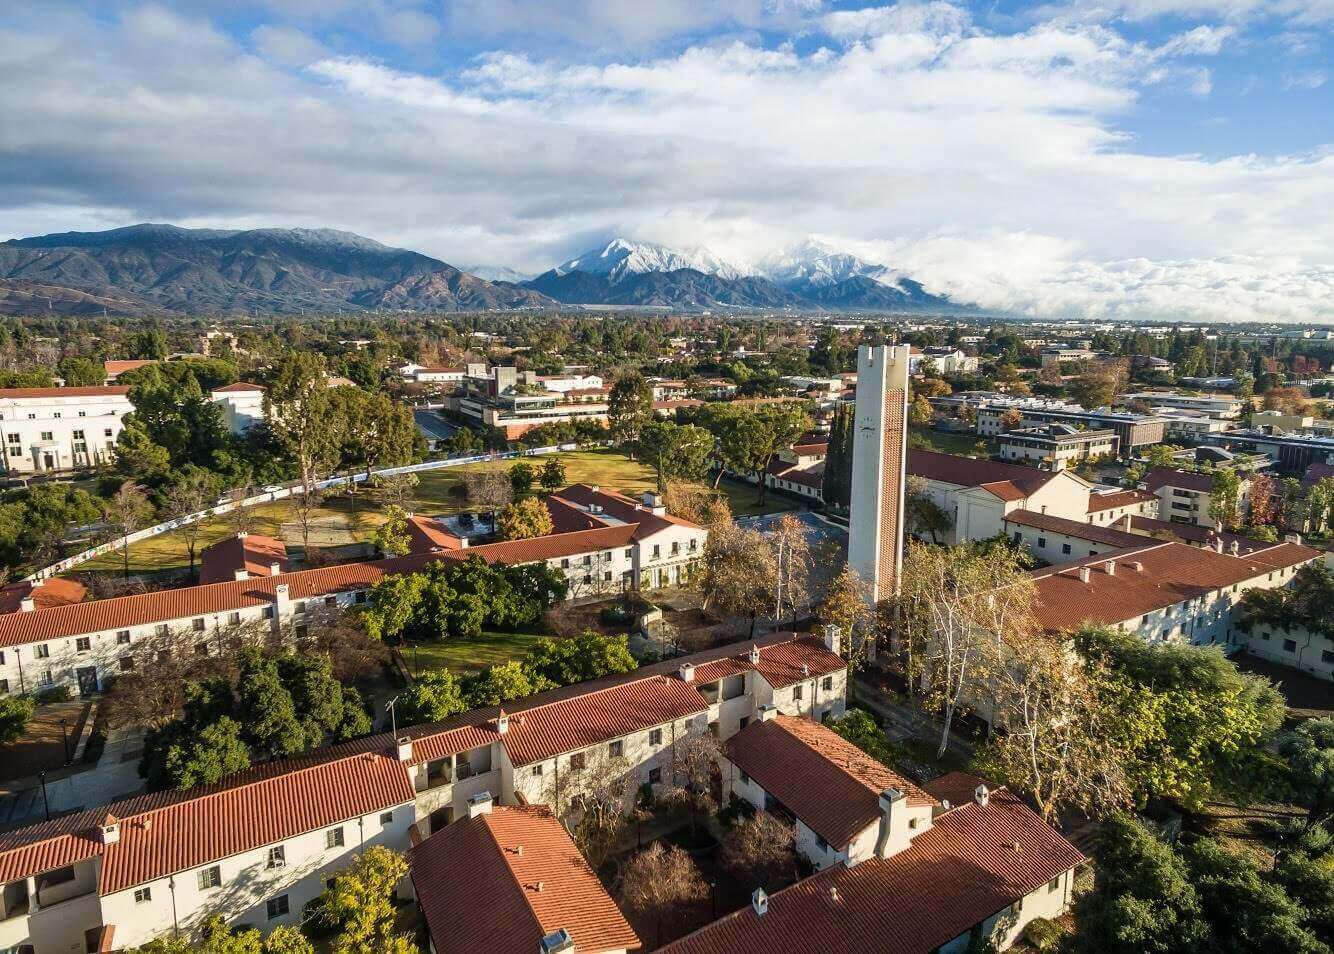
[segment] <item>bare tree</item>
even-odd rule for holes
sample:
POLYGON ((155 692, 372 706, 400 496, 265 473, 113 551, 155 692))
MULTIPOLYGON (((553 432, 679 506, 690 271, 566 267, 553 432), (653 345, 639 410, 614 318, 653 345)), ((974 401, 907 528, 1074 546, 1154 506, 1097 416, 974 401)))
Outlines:
POLYGON ((762 533, 729 525, 711 533, 706 544, 702 562, 702 572, 698 575, 699 585, 704 595, 703 609, 714 609, 750 618, 752 636, 759 617, 774 607, 774 583, 778 574, 775 551, 762 533))
POLYGON ((660 797, 663 802, 680 804, 690 815, 692 836, 697 834, 699 822, 718 807, 720 795, 720 777, 718 762, 721 755, 721 747, 717 737, 710 732, 687 734, 677 739, 670 747, 669 780, 660 797))
POLYGON ((228 494, 229 502, 232 506, 227 515, 230 528, 236 534, 252 532, 255 524, 255 518, 252 507, 245 503, 253 494, 253 486, 251 482, 247 481, 241 485, 231 490, 228 494))
MULTIPOLYGON (((119 538, 125 537, 142 527, 151 516, 153 509, 142 487, 130 481, 126 481, 104 505, 104 518, 109 529, 119 538)), ((130 548, 129 541, 124 541, 121 547, 123 559, 123 575, 128 578, 129 574, 130 548)))
POLYGON ((489 513, 491 524, 494 530, 496 512, 509 505, 513 499, 513 488, 509 476, 504 472, 491 470, 469 472, 464 478, 468 501, 474 506, 489 513))
MULTIPOLYGON (((165 508, 167 515, 173 518, 187 517, 207 509, 215 497, 218 481, 205 471, 190 468, 180 481, 171 486, 166 495, 165 508)), ((197 547, 204 528, 204 520, 195 519, 180 526, 176 531, 186 543, 191 577, 195 577, 197 547)))
POLYGON ((836 626, 842 635, 841 650, 851 669, 855 671, 863 666, 875 639, 874 629, 875 617, 869 602, 870 590, 855 569, 846 563, 829 586, 823 599, 817 607, 817 615, 823 624, 836 626))
POLYGON ((417 474, 398 474, 396 475, 377 475, 371 479, 371 495, 383 506, 395 505, 407 509, 420 482, 417 474))
POLYGON ((659 841, 630 858, 621 872, 618 893, 621 903, 629 910, 655 918, 658 946, 663 942, 663 918, 682 906, 700 901, 707 896, 708 888, 698 868, 687 852, 677 846, 665 846, 659 841))
POLYGON ((581 852, 595 870, 607 859, 629 821, 638 787, 637 780, 627 759, 611 755, 604 746, 583 752, 583 768, 552 772, 543 790, 542 799, 571 832, 581 852))
POLYGON ((309 541, 311 528, 318 510, 322 503, 323 495, 318 489, 304 489, 292 495, 293 507, 297 520, 301 528, 304 556, 305 561, 310 563, 311 553, 309 541))
POLYGON ((682 481, 669 481, 664 494, 664 503, 670 513, 704 527, 712 532, 732 523, 732 514, 726 495, 700 484, 682 481))
POLYGON ((770 543, 774 551, 775 574, 775 624, 783 617, 785 606, 790 609, 792 622, 795 628, 799 608, 809 608, 811 591, 812 565, 810 549, 805 525, 793 514, 784 514, 769 535, 770 543))
POLYGON ((760 885, 768 892, 794 879, 796 864, 795 845, 796 837, 795 828, 768 812, 760 811, 750 817, 742 819, 723 835, 719 861, 738 881, 760 885))

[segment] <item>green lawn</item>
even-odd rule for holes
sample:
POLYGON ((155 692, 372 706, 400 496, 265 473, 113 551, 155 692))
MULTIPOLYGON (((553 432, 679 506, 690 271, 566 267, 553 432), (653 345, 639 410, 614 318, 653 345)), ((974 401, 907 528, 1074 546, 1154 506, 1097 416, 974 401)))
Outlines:
POLYGON ((458 672, 481 669, 522 657, 535 642, 543 637, 539 634, 487 632, 475 639, 453 639, 424 644, 410 643, 401 649, 405 663, 413 673, 447 669, 458 672))
POLYGON ((910 435, 914 440, 913 446, 919 446, 927 450, 962 456, 987 457, 990 452, 987 441, 974 434, 964 433, 948 433, 924 427, 910 427, 910 435), (918 439, 923 443, 918 445, 918 439))

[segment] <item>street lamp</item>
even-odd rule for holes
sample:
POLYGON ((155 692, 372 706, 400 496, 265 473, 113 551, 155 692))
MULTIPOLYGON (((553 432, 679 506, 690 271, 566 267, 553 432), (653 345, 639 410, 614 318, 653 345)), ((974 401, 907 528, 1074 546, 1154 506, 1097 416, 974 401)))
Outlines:
POLYGON ((68 737, 67 724, 68 722, 67 718, 61 718, 60 722, 62 729, 62 739, 64 751, 65 765, 69 764, 71 760, 68 737))
POLYGON ((45 780, 45 770, 38 773, 42 791, 45 811, 45 816, 46 820, 50 820, 50 811, 45 780))

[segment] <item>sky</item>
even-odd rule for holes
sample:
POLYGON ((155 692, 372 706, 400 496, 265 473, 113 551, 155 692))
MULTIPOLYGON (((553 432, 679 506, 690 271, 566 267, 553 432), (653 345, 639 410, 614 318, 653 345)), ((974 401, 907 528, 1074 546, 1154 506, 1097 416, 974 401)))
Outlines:
POLYGON ((896 269, 958 299, 1034 316, 1334 322, 1334 0, 1058 0, 1043 4, 926 2, 879 6, 817 0, 337 0, 23 0, 0 8, 0 238, 156 222, 231 228, 304 226, 342 228, 465 266, 507 266, 533 274, 615 236, 699 248, 745 264, 810 237, 896 269))

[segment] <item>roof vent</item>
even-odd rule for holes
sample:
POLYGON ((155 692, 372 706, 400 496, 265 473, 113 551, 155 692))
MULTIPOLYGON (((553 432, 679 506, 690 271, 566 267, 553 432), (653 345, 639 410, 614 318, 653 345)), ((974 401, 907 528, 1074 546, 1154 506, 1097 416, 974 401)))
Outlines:
POLYGON ((1104 569, 1107 575, 1114 576, 1116 568, 1116 560, 1108 560, 1104 565, 1104 569))
POLYGON ((1021 853, 1021 843, 1018 841, 1014 841, 1011 846, 1015 853, 1021 853))
POLYGON ((269 566, 269 575, 274 576, 281 574, 281 566, 279 562, 271 562, 269 566))
POLYGON ((1229 550, 1231 555, 1238 556, 1240 547, 1238 541, 1234 539, 1229 545, 1229 550))
POLYGON ((810 669, 809 664, 803 663, 801 668, 803 677, 806 677, 810 675, 810 669))
POLYGON ((753 644, 748 656, 749 662, 753 665, 758 665, 760 658, 760 653, 757 644, 753 644))
POLYGON ((34 611, 36 607, 35 601, 31 595, 21 597, 20 606, 21 612, 27 612, 34 611))
POLYGON ((830 897, 832 901, 836 903, 839 902, 840 898, 837 887, 832 885, 830 888, 830 897))
POLYGON ((778 710, 776 706, 769 704, 760 707, 757 712, 758 720, 761 722, 773 721, 776 717, 778 710))
POLYGON ((1081 583, 1087 584, 1090 580, 1090 569, 1086 566, 1082 566, 1078 568, 1078 577, 1081 583))
POLYGON ((120 837, 120 829, 119 820, 113 816, 108 815, 105 822, 99 829, 99 842, 104 845, 109 845, 117 843, 120 837))
POLYGON ((693 682, 695 674, 695 665, 688 663, 683 663, 679 668, 679 674, 682 681, 689 682, 693 682))
POLYGON ((561 928, 543 937, 540 942, 539 954, 572 954, 575 949, 574 939, 566 929, 561 928))
POLYGON ((249 578, 249 571, 245 568, 236 568, 234 571, 234 580, 239 581, 245 580, 249 578))
POLYGON ((1128 563, 1130 569, 1136 572, 1143 572, 1144 566, 1142 562, 1138 561, 1132 561, 1128 563))
POLYGON ((502 708, 499 711, 496 721, 496 730, 498 734, 506 734, 509 730, 510 720, 502 708))
POLYGON ((982 807, 986 807, 989 803, 990 792, 984 783, 978 785, 975 789, 974 794, 975 802, 982 807))
POLYGON ((396 751, 397 757, 400 762, 407 762, 412 760, 412 741, 409 736, 399 737, 396 741, 396 751))
POLYGON ((754 911, 757 916, 762 916, 766 914, 769 906, 769 897, 762 887, 757 887, 752 895, 751 903, 754 911))

